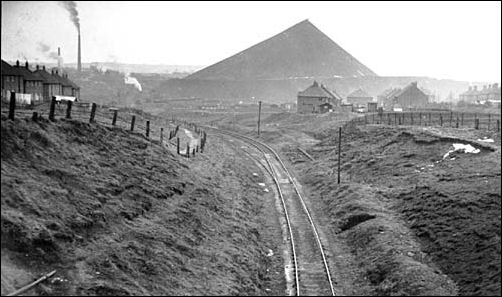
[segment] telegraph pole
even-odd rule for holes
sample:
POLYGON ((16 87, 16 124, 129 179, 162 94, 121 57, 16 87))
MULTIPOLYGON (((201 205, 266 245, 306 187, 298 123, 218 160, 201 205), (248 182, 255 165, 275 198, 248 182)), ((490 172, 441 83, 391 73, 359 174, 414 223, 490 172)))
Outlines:
POLYGON ((261 111, 261 107, 262 101, 259 101, 259 106, 258 121, 258 138, 260 135, 260 123, 261 111))

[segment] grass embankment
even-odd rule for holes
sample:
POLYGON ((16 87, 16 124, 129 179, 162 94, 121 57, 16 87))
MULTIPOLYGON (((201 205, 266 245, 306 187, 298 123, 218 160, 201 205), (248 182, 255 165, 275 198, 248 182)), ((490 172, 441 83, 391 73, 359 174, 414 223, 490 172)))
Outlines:
POLYGON ((250 294, 263 294, 267 267, 266 249, 260 236, 259 223, 262 200, 256 198, 264 191, 251 180, 254 186, 246 185, 246 192, 238 198, 222 195, 216 180, 194 172, 187 166, 188 162, 139 135, 122 130, 74 121, 60 121, 53 123, 42 120, 37 123, 27 120, 10 121, 2 117, 1 128, 1 180, 2 294, 9 293, 41 273, 57 269, 57 278, 38 286, 31 294, 123 295, 250 294))
POLYGON ((500 177, 500 133, 474 130, 404 128, 368 126, 364 127, 345 127, 342 136, 342 185, 336 185, 337 131, 319 134, 321 142, 310 149, 309 153, 317 159, 313 164, 301 165, 304 173, 303 183, 324 202, 332 218, 331 225, 337 232, 340 239, 347 242, 363 270, 363 278, 367 279, 374 293, 386 295, 449 295, 457 292, 461 295, 500 295, 501 268, 500 247, 501 182, 500 177), (453 143, 470 144, 481 150, 478 154, 454 153, 443 160, 453 143), (493 144, 477 141, 483 137, 490 137, 496 140, 493 144))

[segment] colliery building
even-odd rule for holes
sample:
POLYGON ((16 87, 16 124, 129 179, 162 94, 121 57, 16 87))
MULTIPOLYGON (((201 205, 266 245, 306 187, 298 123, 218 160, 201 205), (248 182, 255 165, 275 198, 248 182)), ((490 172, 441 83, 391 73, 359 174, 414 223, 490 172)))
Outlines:
POLYGON ((298 93, 297 102, 297 113, 323 113, 333 109, 340 106, 342 99, 335 91, 331 91, 325 86, 314 81, 313 84, 303 91, 298 93))
POLYGON ((3 60, 1 62, 1 94, 2 100, 9 100, 11 92, 15 92, 17 98, 26 103, 41 101, 50 101, 53 96, 61 96, 72 97, 74 101, 79 99, 80 87, 68 79, 68 75, 60 75, 54 70, 50 73, 45 70, 45 65, 41 68, 37 65, 34 71, 31 70, 27 61, 24 65, 20 65, 18 60, 14 67, 3 60))

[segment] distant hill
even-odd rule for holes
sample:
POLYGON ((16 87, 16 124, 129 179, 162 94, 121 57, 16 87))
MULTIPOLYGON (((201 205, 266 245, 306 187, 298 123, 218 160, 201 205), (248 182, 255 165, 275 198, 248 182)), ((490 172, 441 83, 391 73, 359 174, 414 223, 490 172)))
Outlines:
POLYGON ((347 52, 307 20, 305 20, 274 36, 249 48, 215 64, 198 71, 187 77, 187 79, 214 80, 276 80, 319 77, 330 78, 335 77, 339 78, 376 76, 375 73, 347 52))

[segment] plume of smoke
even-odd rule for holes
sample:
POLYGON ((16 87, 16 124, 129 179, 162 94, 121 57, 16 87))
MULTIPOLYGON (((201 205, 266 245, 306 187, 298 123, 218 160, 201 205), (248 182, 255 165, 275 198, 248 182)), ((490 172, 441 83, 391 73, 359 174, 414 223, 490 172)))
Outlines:
POLYGON ((77 4, 73 1, 59 1, 59 4, 64 8, 70 13, 70 18, 73 23, 77 29, 80 34, 80 21, 77 8, 77 4))
POLYGON ((141 92, 142 91, 142 87, 141 85, 136 78, 132 77, 129 73, 126 73, 124 77, 124 83, 127 84, 132 84, 137 89, 141 92))
POLYGON ((59 58, 57 52, 53 51, 51 51, 50 46, 42 42, 39 42, 38 45, 38 49, 46 56, 52 59, 56 59, 57 60, 59 58))

